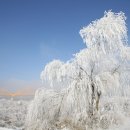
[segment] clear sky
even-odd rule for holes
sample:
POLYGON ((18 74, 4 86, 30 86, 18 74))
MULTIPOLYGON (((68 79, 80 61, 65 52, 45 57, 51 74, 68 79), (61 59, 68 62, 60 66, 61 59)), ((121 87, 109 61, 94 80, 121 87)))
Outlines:
POLYGON ((32 84, 36 86, 39 86, 40 73, 45 65, 46 64, 53 59, 60 59, 65 61, 71 58, 73 54, 77 52, 81 49, 85 47, 79 34, 79 30, 84 26, 88 25, 90 22, 103 16, 105 10, 107 11, 111 9, 115 12, 123 11, 127 17, 127 25, 130 30, 130 0, 0 0, 0 87, 13 89, 19 87, 19 86, 24 87, 32 84))

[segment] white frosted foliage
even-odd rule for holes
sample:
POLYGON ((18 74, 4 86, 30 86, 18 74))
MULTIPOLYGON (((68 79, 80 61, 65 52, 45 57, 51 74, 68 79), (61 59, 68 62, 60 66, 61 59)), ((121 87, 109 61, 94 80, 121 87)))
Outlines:
POLYGON ((27 130, 56 130, 60 129, 79 130, 88 130, 92 129, 94 130, 107 129, 112 127, 119 128, 126 120, 130 119, 130 58, 130 47, 128 46, 127 31, 126 23, 125 22, 126 18, 123 12, 115 13, 109 11, 104 13, 104 17, 93 22, 86 27, 80 30, 80 34, 87 46, 87 47, 75 54, 73 58, 67 62, 63 62, 59 60, 54 60, 46 65, 44 69, 41 74, 41 78, 43 82, 47 82, 53 89, 51 90, 43 88, 36 91, 35 97, 30 106, 29 111, 27 117, 27 122, 26 126, 27 130), (60 87, 60 91, 57 91, 56 87, 60 87))
POLYGON ((105 53, 111 51, 115 51, 122 50, 124 45, 127 44, 127 31, 126 24, 125 22, 126 18, 123 12, 118 13, 114 13, 110 11, 109 12, 105 12, 104 17, 98 20, 94 21, 86 27, 84 27, 81 31, 80 29, 80 34, 82 37, 88 48, 92 48, 96 46, 96 48, 98 48, 102 49, 105 53))

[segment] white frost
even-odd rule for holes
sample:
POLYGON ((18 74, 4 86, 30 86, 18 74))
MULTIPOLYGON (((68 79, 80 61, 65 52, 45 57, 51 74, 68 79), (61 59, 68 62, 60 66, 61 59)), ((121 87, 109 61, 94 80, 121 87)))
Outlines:
POLYGON ((86 44, 87 47, 74 55, 72 59, 66 62, 63 62, 59 60, 55 60, 47 64, 41 74, 41 78, 44 82, 48 82, 53 88, 52 90, 42 89, 37 90, 36 94, 34 99, 30 105, 29 110, 27 117, 27 121, 26 126, 27 130, 44 130, 51 129, 55 130, 60 129, 79 130, 84 130, 91 129, 95 130, 100 129, 110 129, 114 130, 118 129, 123 126, 122 130, 127 130, 127 120, 130 120, 130 92, 129 94, 130 86, 130 50, 128 46, 127 35, 127 28, 125 22, 126 18, 123 12, 115 13, 109 11, 104 13, 104 17, 98 20, 94 21, 86 27, 80 30, 81 36, 86 44), (57 92, 56 90, 57 86, 61 86, 61 90, 57 92))

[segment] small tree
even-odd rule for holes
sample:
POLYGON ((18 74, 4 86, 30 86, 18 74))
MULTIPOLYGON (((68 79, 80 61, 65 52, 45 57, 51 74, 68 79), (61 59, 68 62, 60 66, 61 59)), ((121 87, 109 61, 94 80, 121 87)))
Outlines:
POLYGON ((27 119, 27 126, 29 130, 46 130, 51 128, 55 129, 63 127, 68 127, 75 130, 80 128, 81 130, 89 127, 93 128, 95 123, 95 118, 99 110, 99 105, 101 96, 107 96, 119 94, 121 95, 125 94, 120 90, 128 86, 125 81, 126 76, 130 74, 128 70, 130 66, 130 57, 129 59, 130 50, 127 43, 127 30, 125 21, 126 19, 125 14, 121 12, 116 14, 110 11, 104 13, 104 17, 98 20, 94 21, 86 27, 80 30, 80 34, 86 44, 87 48, 83 49, 79 53, 75 54, 74 58, 69 61, 65 63, 58 60, 55 60, 46 65, 44 69, 41 74, 41 79, 49 83, 54 89, 53 91, 41 89, 37 91, 34 100, 31 105, 29 111, 27 119), (58 86, 61 86, 61 91, 56 93, 55 89, 58 86))

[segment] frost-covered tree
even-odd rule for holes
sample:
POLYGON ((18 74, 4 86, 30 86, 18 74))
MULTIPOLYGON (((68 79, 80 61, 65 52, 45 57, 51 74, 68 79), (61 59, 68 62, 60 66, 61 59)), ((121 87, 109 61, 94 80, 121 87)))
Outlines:
POLYGON ((59 60, 55 60, 47 64, 41 74, 41 78, 43 82, 47 82, 53 88, 52 90, 44 89, 40 89, 36 91, 35 97, 30 106, 29 111, 27 117, 27 130, 40 130, 55 129, 53 130, 61 129, 65 127, 71 130, 84 130, 88 128, 101 127, 99 124, 102 122, 101 117, 101 107, 100 103, 104 98, 108 98, 118 96, 123 96, 127 97, 129 96, 127 91, 130 86, 130 48, 128 47, 126 22, 125 24, 126 17, 123 12, 115 13, 109 11, 104 13, 104 17, 98 20, 94 21, 86 27, 80 30, 80 34, 87 47, 74 55, 74 56, 71 60, 66 62, 62 62, 59 60), (60 86, 60 91, 56 91, 57 86, 60 86))

